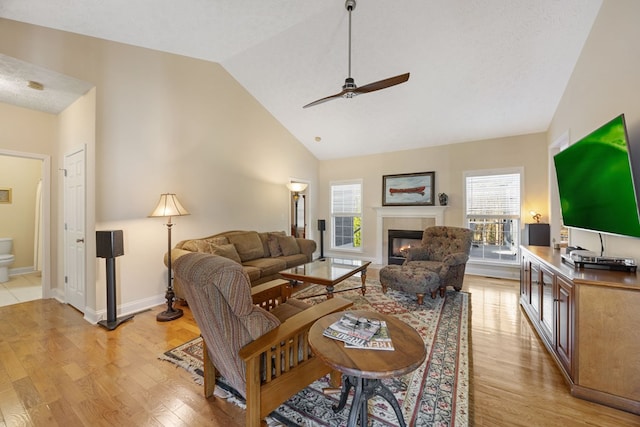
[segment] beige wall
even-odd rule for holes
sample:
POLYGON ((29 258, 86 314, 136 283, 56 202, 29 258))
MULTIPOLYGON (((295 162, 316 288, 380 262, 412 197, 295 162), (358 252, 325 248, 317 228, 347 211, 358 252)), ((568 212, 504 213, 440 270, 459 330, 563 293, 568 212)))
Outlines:
POLYGON ((8 204, 0 203, 0 237, 13 237, 13 253, 15 257, 15 261, 9 269, 21 269, 27 271, 34 266, 34 241, 36 197, 37 185, 41 178, 42 160, 0 155, 0 188, 12 188, 12 202, 8 204))
MULTIPOLYGON (((529 222, 528 211, 534 209, 541 212, 548 219, 547 194, 547 150, 545 133, 528 135, 395 152, 377 155, 321 161, 320 168, 319 218, 330 219, 330 182, 335 181, 357 179, 363 179, 363 258, 375 259, 377 249, 382 243, 376 235, 376 214, 375 207, 380 207, 382 202, 382 175, 435 171, 435 190, 437 206, 437 194, 443 192, 450 196, 444 219, 446 225, 461 226, 464 220, 463 207, 463 172, 472 171, 520 167, 524 169, 524 187, 523 218, 525 222, 529 222)), ((329 242, 325 242, 325 254, 330 246, 329 242)))
MULTIPOLYGON (((163 301, 166 285, 166 269, 162 261, 167 244, 166 219, 147 218, 162 192, 175 192, 192 215, 174 219, 173 240, 206 235, 230 229, 289 230, 290 197, 285 185, 292 177, 310 182, 310 213, 316 210, 317 160, 218 64, 158 52, 0 19, 0 49, 4 54, 84 80, 95 85, 95 163, 88 172, 88 200, 95 199, 95 227, 86 231, 91 234, 98 230, 123 229, 126 255, 117 259, 118 305, 126 312, 163 301)), ((60 157, 67 148, 90 138, 75 119, 70 119, 72 131, 67 132, 62 118, 60 134, 54 131, 51 140, 61 139, 56 152, 60 157)), ((96 276, 93 296, 86 303, 95 312, 105 309, 105 270, 102 260, 95 259, 91 264, 96 276)), ((61 199, 61 184, 52 186, 52 198, 61 199)), ((50 245, 58 249, 62 238, 60 233, 50 245)), ((53 175, 63 158, 57 157, 53 163, 53 175)), ((96 248, 87 245, 88 259, 96 248)), ((59 232, 61 222, 53 223, 59 232)))
MULTIPOLYGON (((329 217, 329 183, 334 180, 362 178, 364 183, 365 257, 375 257, 376 249, 374 206, 381 205, 381 175, 407 172, 436 171, 436 192, 446 192, 451 197, 444 221, 452 225, 462 225, 462 181, 463 171, 523 166, 525 171, 525 198, 523 210, 538 209, 548 218, 547 145, 569 129, 573 141, 619 113, 625 112, 633 139, 640 137, 640 60, 636 45, 640 31, 634 20, 640 13, 640 3, 633 0, 605 0, 602 8, 547 135, 537 134, 340 160, 318 161, 219 65, 0 19, 0 52, 95 84, 95 134, 83 126, 85 110, 60 118, 24 110, 16 117, 12 108, 0 104, 0 150, 27 151, 52 155, 52 209, 60 215, 61 187, 55 176, 66 148, 95 137, 95 146, 89 146, 88 199, 96 202, 87 208, 90 216, 94 207, 95 229, 123 229, 126 254, 117 261, 118 304, 127 312, 162 300, 166 283, 166 271, 161 261, 167 245, 164 219, 147 218, 162 192, 176 192, 192 215, 175 219, 173 241, 231 229, 288 230, 290 199, 284 184, 291 178, 309 181, 309 232, 316 237, 315 219, 329 217), (11 131, 5 135, 5 124, 11 131)), ((97 311, 105 308, 104 267, 99 259, 92 264, 96 276, 88 306, 97 311)), ((606 237, 609 251, 640 258, 638 239, 606 237)), ((52 248, 61 247, 61 220, 53 217, 52 248)), ((594 233, 574 233, 573 238, 583 246, 594 247, 594 233)), ((94 249, 88 246, 88 259, 94 249)))
MULTIPOLYGON (((636 143, 640 143, 640 56, 638 49, 640 30, 637 19, 640 14, 640 2, 633 0, 605 0, 554 117, 548 133, 548 143, 552 143, 568 130, 570 137, 570 142, 574 142, 621 113, 625 114, 630 139, 636 143)), ((606 255, 632 257, 640 261, 640 240, 636 238, 603 235, 606 255)), ((599 253, 600 247, 598 233, 579 231, 571 231, 571 242, 599 253)))
MULTIPOLYGON (((62 201, 65 189, 64 174, 60 172, 65 168, 65 157, 80 150, 84 150, 85 154, 86 181, 85 202, 85 277, 87 285, 96 283, 95 258, 95 205, 95 155, 96 89, 93 88, 58 115, 57 150, 52 175, 53 181, 51 186, 54 190, 55 199, 59 200, 52 214, 51 241, 54 247, 52 263, 55 263, 57 274, 53 281, 56 295, 61 297, 64 293, 65 258, 63 255, 65 250, 64 239, 64 213, 65 207, 62 201)), ((86 285, 86 298, 88 310, 95 313, 96 307, 102 307, 106 305, 106 292, 96 292, 96 286, 86 285)))

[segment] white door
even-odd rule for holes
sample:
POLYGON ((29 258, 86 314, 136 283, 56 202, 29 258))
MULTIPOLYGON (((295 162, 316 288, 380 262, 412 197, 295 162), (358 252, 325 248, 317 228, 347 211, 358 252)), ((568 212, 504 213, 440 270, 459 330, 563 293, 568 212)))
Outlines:
POLYGON ((64 239, 65 245, 64 262, 65 298, 66 302, 84 313, 85 307, 85 205, 85 151, 83 147, 78 150, 65 155, 64 167, 65 171, 64 186, 64 239))

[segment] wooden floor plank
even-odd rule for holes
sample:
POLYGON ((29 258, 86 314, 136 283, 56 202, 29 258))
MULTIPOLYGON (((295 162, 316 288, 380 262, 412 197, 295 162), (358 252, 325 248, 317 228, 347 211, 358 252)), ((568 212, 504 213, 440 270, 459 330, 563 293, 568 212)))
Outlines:
MULTIPOLYGON (((156 314, 164 310, 164 305, 141 313, 112 331, 87 323, 79 311, 53 300, 40 300, 0 308, 0 427, 17 425, 32 426, 193 426, 240 427, 244 425, 244 411, 232 403, 216 398, 204 399, 201 386, 194 383, 189 373, 157 358, 163 352, 199 335, 199 330, 188 307, 181 307, 186 315, 172 322, 156 322, 156 314)), ((466 275, 463 290, 471 292, 471 365, 473 425, 486 427, 539 426, 590 426, 609 427, 640 426, 639 416, 572 397, 562 375, 519 307, 518 282, 466 275)))

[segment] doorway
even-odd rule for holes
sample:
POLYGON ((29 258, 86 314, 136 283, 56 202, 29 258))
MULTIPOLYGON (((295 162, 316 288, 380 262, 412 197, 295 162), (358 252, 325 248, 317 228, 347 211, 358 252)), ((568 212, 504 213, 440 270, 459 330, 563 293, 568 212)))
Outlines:
POLYGON ((48 246, 50 229, 49 188, 50 157, 45 155, 0 150, 0 184, 11 189, 12 196, 11 203, 2 204, 0 231, 0 237, 9 237, 13 239, 12 253, 15 259, 9 270, 9 282, 0 284, 0 305, 9 305, 49 297, 50 289, 49 255, 48 246))

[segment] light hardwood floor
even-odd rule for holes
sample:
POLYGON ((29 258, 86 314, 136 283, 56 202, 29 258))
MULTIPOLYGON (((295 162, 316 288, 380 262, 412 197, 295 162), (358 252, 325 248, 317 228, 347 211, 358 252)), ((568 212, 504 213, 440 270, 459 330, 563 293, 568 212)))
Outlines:
MULTIPOLYGON (((198 335, 199 331, 187 307, 183 318, 167 323, 156 322, 155 317, 162 307, 141 313, 112 332, 87 323, 77 311, 54 300, 38 300, 0 308, 0 426, 214 426, 237 427, 244 425, 244 412, 232 404, 219 399, 205 400, 199 388, 184 370, 157 359, 158 355, 198 335)), ((473 426, 640 426, 639 416, 571 397, 559 371, 518 307, 518 282, 467 276, 464 289, 472 294, 472 390, 473 426)))

